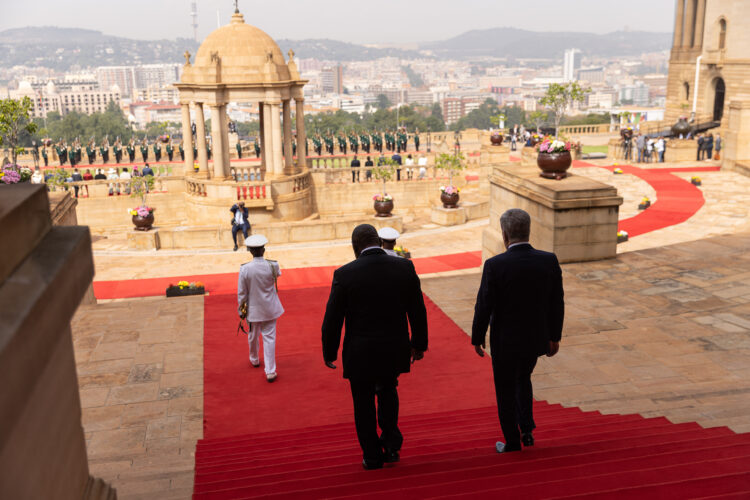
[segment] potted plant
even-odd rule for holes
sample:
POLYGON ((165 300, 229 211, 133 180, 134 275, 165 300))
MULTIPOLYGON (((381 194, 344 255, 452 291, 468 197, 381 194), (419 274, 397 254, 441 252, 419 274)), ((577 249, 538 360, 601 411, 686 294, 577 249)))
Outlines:
POLYGON ((546 138, 537 148, 538 151, 537 162, 538 167, 542 170, 541 177, 558 180, 564 179, 568 175, 567 172, 572 162, 570 151, 571 147, 570 142, 566 142, 546 138))
POLYGON ((10 164, 5 164, 0 170, 0 183, 5 184, 16 184, 30 181, 32 174, 31 168, 10 164))
POLYGON ((619 230, 617 233, 617 243, 622 243, 628 241, 629 237, 629 236, 627 232, 623 230, 619 230))
POLYGON ((449 179, 448 186, 440 186, 441 196, 441 200, 444 208, 457 208, 457 204, 459 200, 459 189, 452 185, 452 179, 453 173, 464 169, 465 165, 463 162, 464 158, 464 154, 456 152, 452 154, 446 153, 442 153, 436 158, 435 165, 435 169, 447 170, 449 179))
POLYGON ((409 250, 405 247, 401 246, 396 246, 395 245, 394 250, 399 256, 409 259, 411 258, 411 254, 409 250))
POLYGON ((692 176, 691 179, 691 183, 696 186, 701 186, 702 184, 700 177, 696 176, 692 176))
POLYGON ((392 196, 386 192, 386 181, 392 179, 394 172, 394 167, 397 162, 390 158, 385 158, 383 164, 373 168, 373 175, 378 180, 382 180, 383 184, 382 189, 382 193, 379 193, 373 196, 374 208, 377 217, 390 217, 394 206, 392 196))
POLYGON ((496 130, 493 130, 490 136, 490 140, 492 145, 502 145, 504 137, 503 138, 502 132, 506 118, 506 116, 502 113, 500 113, 489 118, 492 124, 498 127, 496 130))
POLYGON ((644 210, 650 207, 651 203, 650 199, 646 196, 644 196, 638 206, 639 211, 640 210, 644 210))
POLYGON ((154 213, 155 208, 146 206, 146 197, 150 189, 153 188, 154 182, 153 176, 148 176, 142 177, 135 177, 131 178, 128 184, 130 192, 130 196, 134 198, 140 198, 142 204, 134 209, 128 209, 128 213, 132 216, 132 221, 136 230, 145 231, 151 230, 154 222, 154 213))
POLYGON ((182 280, 184 281, 179 281, 177 285, 170 284, 166 290, 166 296, 170 297, 196 295, 205 295, 205 286, 200 282, 189 282, 182 280))

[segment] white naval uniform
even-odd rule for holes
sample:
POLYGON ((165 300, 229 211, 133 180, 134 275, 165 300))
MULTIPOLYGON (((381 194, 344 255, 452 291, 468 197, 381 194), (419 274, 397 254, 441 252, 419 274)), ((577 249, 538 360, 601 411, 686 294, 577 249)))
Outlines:
POLYGON ((251 261, 242 265, 240 269, 238 284, 238 306, 247 301, 248 309, 247 320, 252 324, 248 337, 250 363, 259 364, 259 339, 262 334, 264 350, 264 364, 266 374, 276 374, 275 352, 276 330, 276 319, 282 315, 284 311, 275 288, 271 265, 275 268, 277 276, 282 275, 278 263, 268 261, 261 257, 256 257, 251 261))
POLYGON ((399 255, 395 250, 389 249, 382 249, 384 250, 386 254, 393 256, 399 257, 399 255))

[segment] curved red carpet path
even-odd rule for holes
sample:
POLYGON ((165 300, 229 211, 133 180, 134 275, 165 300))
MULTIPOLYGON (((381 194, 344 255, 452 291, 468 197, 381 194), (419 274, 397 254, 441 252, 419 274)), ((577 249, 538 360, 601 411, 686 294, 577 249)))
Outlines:
POLYGON ((282 290, 281 297, 287 312, 279 319, 277 347, 278 382, 268 385, 261 369, 248 366, 246 337, 236 335, 236 298, 232 295, 213 295, 206 298, 204 356, 204 438, 197 444, 194 498, 226 499, 249 498, 488 498, 693 498, 725 496, 735 498, 750 496, 750 434, 737 435, 725 428, 703 429, 695 423, 671 424, 665 418, 645 419, 637 415, 605 415, 536 402, 537 446, 504 456, 494 452, 494 441, 500 436, 488 358, 478 358, 470 347, 468 337, 433 302, 427 300, 431 347, 423 360, 413 366, 413 372, 400 377, 401 426, 405 439, 401 462, 377 471, 362 471, 361 456, 354 430, 348 386, 339 372, 323 367, 319 329, 328 293, 328 287, 282 290))

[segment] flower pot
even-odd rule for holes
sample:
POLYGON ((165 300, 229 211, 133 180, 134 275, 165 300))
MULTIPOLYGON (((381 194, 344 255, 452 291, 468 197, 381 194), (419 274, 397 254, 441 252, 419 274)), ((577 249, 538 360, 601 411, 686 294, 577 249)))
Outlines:
POLYGON ((151 230, 154 222, 154 215, 152 211, 145 217, 138 215, 132 215, 132 221, 135 227, 135 230, 144 231, 151 230))
POLYGON ((490 136, 490 140, 492 145, 502 145, 503 141, 503 136, 498 134, 499 135, 492 135, 490 136))
POLYGON ((690 124, 687 122, 686 118, 682 117, 672 126, 671 130, 675 137, 686 136, 690 132, 691 128, 690 124))
POLYGON ((541 177, 552 179, 560 180, 568 176, 567 171, 573 162, 569 151, 565 151, 560 153, 539 153, 537 157, 537 165, 542 170, 541 177))
POLYGON ((379 201, 375 200, 374 203, 374 208, 376 212, 376 217, 390 217, 393 209, 394 205, 392 200, 383 201, 379 201))
POLYGON ((651 206, 651 202, 649 201, 645 201, 647 202, 640 203, 638 206, 638 210, 644 210, 650 207, 651 206))
POLYGON ((459 200, 459 193, 448 194, 442 191, 440 199, 443 204, 443 208, 452 209, 457 208, 457 204, 459 200))
POLYGON ((617 243, 620 243, 627 242, 629 238, 630 237, 626 234, 622 235, 618 235, 617 238, 617 243))
POLYGON ((702 181, 701 180, 691 179, 691 183, 696 186, 700 186, 702 185, 702 181))
POLYGON ((190 296, 193 295, 205 295, 205 287, 199 287, 191 288, 189 287, 181 288, 178 286, 173 286, 166 289, 166 296, 169 297, 190 296))

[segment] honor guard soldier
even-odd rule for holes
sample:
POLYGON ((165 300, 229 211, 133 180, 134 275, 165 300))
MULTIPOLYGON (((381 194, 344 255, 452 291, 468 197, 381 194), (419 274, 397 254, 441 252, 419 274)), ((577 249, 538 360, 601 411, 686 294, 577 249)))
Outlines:
POLYGON ((359 146, 357 135, 353 133, 350 133, 349 136, 350 149, 354 154, 358 154, 359 146))
POLYGON ((322 143, 319 135, 316 135, 312 140, 314 145, 314 149, 316 153, 317 157, 322 155, 322 143))
POLYGON ((166 151, 168 158, 169 162, 173 162, 173 156, 174 150, 172 145, 171 138, 170 139, 166 147, 166 151))
POLYGON ((396 241, 400 235, 398 231, 393 228, 389 227, 383 227, 378 231, 378 235, 382 241, 382 247, 385 252, 389 255, 399 257, 398 253, 394 249, 396 245, 396 241))
POLYGON ((126 152, 127 152, 130 163, 134 163, 135 161, 135 149, 134 144, 132 138, 131 140, 126 147, 126 152))
POLYGON ((88 157, 89 163, 89 164, 93 164, 96 160, 96 150, 92 145, 92 141, 91 141, 87 144, 86 149, 86 153, 88 157))
POLYGON ((329 155, 333 155, 334 147, 334 143, 333 138, 330 134, 324 138, 325 143, 326 145, 326 149, 329 155))
POLYGON ((122 158, 122 149, 121 144, 119 138, 115 143, 113 147, 113 150, 116 162, 118 164, 121 162, 122 158))
POLYGON ((277 319, 284 313, 278 294, 277 280, 281 273, 278 262, 264 259, 265 246, 268 242, 267 238, 260 234, 249 236, 244 243, 253 256, 253 260, 242 265, 239 272, 238 289, 238 309, 241 321, 245 318, 250 326, 248 334, 249 356, 250 364, 254 367, 260 367, 259 340, 263 336, 264 363, 266 378, 269 383, 277 380, 277 372, 275 360, 276 328, 277 319))
POLYGON ((159 143, 159 138, 157 137, 153 145, 153 149, 155 161, 159 163, 161 156, 161 147, 159 143))
POLYGON ((254 150, 256 155, 256 159, 261 157, 261 150, 260 141, 258 136, 256 136, 254 142, 254 150))
POLYGON ((339 146, 339 149, 340 153, 346 155, 347 151, 347 141, 346 137, 342 134, 337 137, 339 146))
POLYGON ((180 156, 182 161, 184 161, 185 157, 184 150, 183 141, 181 141, 178 148, 180 156))
POLYGON ((108 163, 109 159, 109 145, 107 141, 105 140, 100 146, 100 152, 102 157, 103 163, 108 163))
POLYGON ((292 141, 292 152, 293 156, 296 156, 297 154, 297 142, 296 138, 293 138, 292 141))
POLYGON ((47 166, 48 166, 48 155, 47 150, 45 145, 44 147, 43 145, 41 154, 44 161, 44 165, 47 166))
POLYGON ((414 138, 413 137, 414 140, 415 148, 418 153, 419 150, 420 143, 419 130, 417 129, 415 129, 414 138))
POLYGON ((210 160, 212 156, 212 152, 211 145, 212 144, 208 143, 206 145, 207 159, 210 160))
POLYGON ((197 160, 198 156, 197 155, 197 144, 196 146, 194 142, 193 149, 193 158, 197 160))
POLYGON ((236 144, 237 155, 238 159, 242 159, 242 146, 239 140, 238 140, 236 144))
POLYGON ((142 159, 144 162, 148 161, 148 147, 145 138, 141 144, 140 149, 142 155, 142 159))

